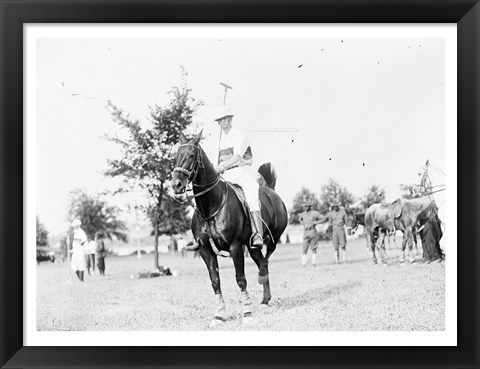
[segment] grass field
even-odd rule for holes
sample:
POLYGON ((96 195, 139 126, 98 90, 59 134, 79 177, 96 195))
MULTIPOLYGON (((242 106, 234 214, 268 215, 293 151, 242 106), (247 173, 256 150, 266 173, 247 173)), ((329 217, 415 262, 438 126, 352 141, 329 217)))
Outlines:
MULTIPOLYGON (((246 262, 248 289, 254 302, 253 316, 256 324, 247 327, 240 325, 242 309, 232 261, 228 258, 219 260, 222 289, 228 310, 227 321, 215 329, 222 330, 306 330, 324 331, 401 330, 445 330, 445 282, 444 263, 425 264, 416 263, 400 266, 398 249, 388 250, 389 267, 374 266, 363 238, 348 242, 348 263, 338 265, 334 264, 332 245, 326 242, 320 242, 316 268, 309 264, 304 269, 300 262, 301 244, 279 245, 270 260, 270 280, 272 292, 270 307, 259 308, 263 288, 257 284, 257 268, 249 257, 246 262)), ((177 276, 133 280, 131 276, 140 271, 153 269, 153 255, 144 255, 141 260, 134 257, 111 257, 106 259, 106 277, 87 277, 83 284, 72 275, 73 284, 65 284, 69 274, 67 265, 43 263, 37 267, 37 330, 63 331, 132 330, 205 330, 216 306, 206 267, 202 260, 190 254, 182 259, 180 255, 161 254, 159 263, 179 272, 177 276)))

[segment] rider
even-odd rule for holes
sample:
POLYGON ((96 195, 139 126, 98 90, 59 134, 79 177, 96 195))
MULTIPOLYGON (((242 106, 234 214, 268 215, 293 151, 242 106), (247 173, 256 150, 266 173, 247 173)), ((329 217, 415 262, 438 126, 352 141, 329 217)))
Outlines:
POLYGON ((225 180, 238 184, 242 187, 250 210, 251 223, 255 229, 252 236, 251 245, 252 248, 261 248, 263 244, 263 229, 260 211, 259 189, 259 185, 256 179, 256 173, 252 170, 253 158, 251 147, 246 134, 232 126, 233 114, 228 107, 222 106, 221 110, 215 119, 221 128, 221 135, 219 145, 218 164, 215 169, 217 173, 222 175, 225 180))

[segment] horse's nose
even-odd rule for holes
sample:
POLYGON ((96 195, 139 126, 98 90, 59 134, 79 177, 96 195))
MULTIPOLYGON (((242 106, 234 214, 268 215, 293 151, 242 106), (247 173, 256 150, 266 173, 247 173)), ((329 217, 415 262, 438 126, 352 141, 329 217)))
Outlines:
POLYGON ((180 193, 182 191, 183 185, 182 181, 179 179, 174 179, 172 182, 172 187, 175 193, 180 193))

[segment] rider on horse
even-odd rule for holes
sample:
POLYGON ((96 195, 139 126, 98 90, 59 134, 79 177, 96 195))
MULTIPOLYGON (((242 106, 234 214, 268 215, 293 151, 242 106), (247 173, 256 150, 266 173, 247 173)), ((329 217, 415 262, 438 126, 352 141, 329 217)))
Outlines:
POLYGON ((251 248, 261 248, 263 245, 263 226, 260 212, 259 185, 257 179, 257 172, 252 169, 253 157, 251 147, 246 134, 232 126, 233 114, 226 106, 222 106, 221 110, 215 119, 221 128, 221 135, 219 145, 218 164, 215 168, 216 172, 222 175, 224 180, 240 185, 244 192, 246 200, 250 210, 250 216, 252 227, 252 231, 251 248))

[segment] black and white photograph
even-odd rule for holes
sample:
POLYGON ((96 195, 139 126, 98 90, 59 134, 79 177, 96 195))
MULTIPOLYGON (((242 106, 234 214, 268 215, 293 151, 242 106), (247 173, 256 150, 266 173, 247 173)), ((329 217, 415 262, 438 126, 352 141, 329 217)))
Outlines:
POLYGON ((88 343, 76 334, 99 334, 98 344, 105 345, 105 333, 114 336, 109 345, 136 334, 143 345, 156 345, 174 336, 178 345, 295 345, 293 337, 304 345, 421 345, 424 340, 440 345, 456 344, 456 114, 456 25, 301 26, 179 25, 122 26, 34 25, 27 29, 26 65, 28 149, 29 222, 32 232, 25 248, 28 288, 27 330, 30 342, 88 343), (214 337, 234 337, 232 341, 204 341, 195 331, 214 337), (291 337, 286 342, 267 341, 264 336, 291 337), (163 341, 152 339, 161 334, 163 341))

